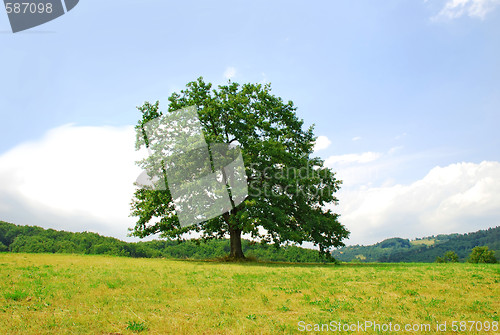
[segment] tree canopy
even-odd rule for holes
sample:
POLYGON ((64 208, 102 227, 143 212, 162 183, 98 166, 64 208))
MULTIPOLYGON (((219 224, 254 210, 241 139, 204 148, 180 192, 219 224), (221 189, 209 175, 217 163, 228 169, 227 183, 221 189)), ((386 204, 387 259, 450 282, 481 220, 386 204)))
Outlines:
MULTIPOLYGON (((329 249, 343 245, 342 241, 350 234, 339 221, 339 215, 331 211, 330 206, 339 202, 334 193, 339 190, 341 183, 330 168, 325 167, 321 159, 312 155, 315 138, 312 127, 304 129, 304 122, 295 115, 296 108, 291 101, 285 102, 272 94, 270 85, 229 83, 214 89, 200 77, 195 81, 188 83, 185 89, 168 97, 169 104, 166 114, 173 113, 184 108, 195 106, 203 131, 205 140, 208 145, 220 143, 237 145, 241 151, 248 183, 248 195, 245 200, 220 216, 188 226, 181 225, 174 206, 172 194, 169 189, 138 188, 132 201, 132 214, 138 219, 131 235, 142 237, 158 233, 165 237, 179 239, 186 233, 191 231, 198 232, 202 239, 222 238, 229 235, 231 242, 230 256, 236 258, 244 257, 241 247, 241 233, 249 234, 263 243, 273 243, 277 246, 290 243, 311 242, 319 247, 320 253, 328 253, 329 249)), ((137 125, 139 135, 147 122, 164 115, 157 102, 153 104, 148 102, 138 108, 143 114, 137 125)), ((138 163, 142 168, 151 170, 151 161, 146 159, 138 163)), ((148 146, 148 140, 142 140, 138 135, 137 148, 148 146)))
POLYGON ((489 250, 488 246, 478 246, 474 248, 473 249, 467 261, 471 263, 497 263, 497 260, 495 256, 495 252, 493 250, 489 250))

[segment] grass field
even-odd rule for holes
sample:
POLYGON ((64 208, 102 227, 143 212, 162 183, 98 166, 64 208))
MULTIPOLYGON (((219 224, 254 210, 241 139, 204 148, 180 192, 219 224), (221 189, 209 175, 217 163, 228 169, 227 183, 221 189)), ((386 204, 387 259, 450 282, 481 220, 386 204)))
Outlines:
MULTIPOLYGON (((337 322, 347 325, 358 322, 372 321, 381 326, 385 324, 416 327, 430 324, 435 334, 436 322, 447 323, 447 329, 440 334, 458 334, 452 330, 452 321, 481 321, 481 326, 499 324, 500 265, 448 264, 374 264, 314 265, 176 261, 161 259, 139 259, 97 256, 0 253, 0 331, 4 334, 147 334, 300 333, 299 329, 337 322)), ((394 332, 365 328, 366 333, 409 333, 404 331, 394 332)), ((467 324, 467 330, 459 333, 499 334, 500 330, 485 332, 470 331, 467 324)))
POLYGON ((413 240, 409 242, 413 245, 425 245, 430 246, 435 244, 435 240, 433 239, 423 239, 419 240, 413 240))

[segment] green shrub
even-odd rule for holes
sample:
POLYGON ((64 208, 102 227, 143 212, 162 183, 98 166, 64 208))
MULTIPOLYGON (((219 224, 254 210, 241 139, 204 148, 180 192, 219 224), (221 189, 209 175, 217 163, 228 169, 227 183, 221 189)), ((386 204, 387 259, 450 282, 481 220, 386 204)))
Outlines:
POLYGON ((488 246, 478 246, 474 248, 469 256, 468 261, 470 263, 497 263, 497 261, 494 255, 495 252, 493 250, 489 250, 488 246))
POLYGON ((448 251, 441 257, 437 257, 436 260, 437 263, 455 263, 459 262, 459 259, 457 254, 453 251, 448 251))

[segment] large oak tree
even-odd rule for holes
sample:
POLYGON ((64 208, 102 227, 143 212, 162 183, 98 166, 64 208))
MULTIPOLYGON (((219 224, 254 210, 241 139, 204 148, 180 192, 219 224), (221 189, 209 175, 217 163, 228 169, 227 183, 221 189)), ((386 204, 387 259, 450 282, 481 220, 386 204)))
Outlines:
MULTIPOLYGON (((176 214, 170 191, 141 188, 136 190, 132 203, 132 216, 139 218, 132 232, 134 236, 143 237, 158 233, 164 237, 179 239, 187 232, 198 232, 205 239, 230 237, 230 258, 245 258, 240 244, 242 234, 248 234, 264 243, 274 243, 279 246, 288 243, 313 242, 325 255, 333 247, 344 246, 342 241, 350 234, 338 220, 339 215, 328 209, 339 200, 334 196, 342 181, 336 179, 333 171, 325 166, 320 158, 312 156, 315 139, 312 127, 303 130, 303 121, 297 118, 292 101, 286 102, 272 94, 270 85, 229 83, 215 89, 200 77, 195 81, 188 83, 185 89, 170 96, 167 114, 186 107, 196 106, 207 144, 217 143, 236 144, 240 147, 245 166, 249 194, 245 201, 218 217, 185 227, 181 225, 176 214)), ((162 115, 158 100, 155 104, 147 103, 138 108, 143 114, 137 126, 138 131, 145 123, 162 115)), ((138 140, 137 147, 146 146, 146 142, 138 140)))

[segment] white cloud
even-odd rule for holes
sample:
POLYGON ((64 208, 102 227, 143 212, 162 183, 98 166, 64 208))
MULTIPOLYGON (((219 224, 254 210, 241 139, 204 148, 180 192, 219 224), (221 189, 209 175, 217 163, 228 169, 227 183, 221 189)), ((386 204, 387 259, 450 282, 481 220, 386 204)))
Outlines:
POLYGON ((325 159, 325 166, 333 169, 337 174, 337 178, 344 181, 344 187, 346 186, 351 187, 355 185, 358 185, 377 182, 380 178, 387 162, 379 160, 383 155, 377 152, 365 152, 363 153, 359 153, 339 155, 330 156, 325 159))
POLYGON ((126 236, 128 228, 134 225, 134 219, 128 217, 130 210, 130 203, 134 190, 133 183, 141 171, 134 163, 142 155, 134 150, 135 133, 132 126, 122 127, 77 127, 70 124, 51 130, 38 141, 21 144, 0 156, 0 204, 0 219, 19 224, 37 225, 59 229, 78 231, 90 230, 122 238, 126 236))
POLYGON ((500 221, 500 162, 485 162, 479 164, 469 163, 458 163, 443 167, 435 167, 423 178, 415 182, 405 185, 400 184, 377 187, 363 186, 344 190, 339 193, 341 220, 352 232, 349 244, 363 244, 374 243, 383 239, 396 236, 408 238, 454 232, 465 233, 498 225, 500 221))
POLYGON ((362 137, 358 136, 354 137, 353 136, 352 141, 358 141, 362 139, 362 137))
MULTIPOLYGON (((135 189, 133 183, 141 171, 134 163, 143 155, 134 150, 135 133, 132 126, 122 127, 81 127, 67 125, 49 131, 44 137, 34 142, 21 144, 0 156, 0 220, 21 224, 26 224, 75 231, 89 230, 121 238, 125 237, 128 228, 134 226, 136 220, 128 216, 130 212, 130 202, 135 189)), ((500 162, 460 163, 434 168, 424 177, 417 181, 405 184, 387 183, 374 187, 375 181, 380 180, 374 173, 379 169, 383 171, 401 167, 401 161, 383 162, 389 155, 370 152, 358 154, 332 156, 327 163, 339 168, 340 178, 346 181, 338 195, 341 207, 333 209, 342 214, 341 221, 352 233, 348 243, 373 243, 389 237, 399 236, 408 238, 442 233, 467 232, 498 225, 500 221, 500 162), (363 183, 352 181, 357 175, 363 183)))
POLYGON ((331 142, 326 136, 318 136, 318 137, 316 140, 314 148, 314 152, 316 152, 327 148, 330 146, 331 142))
POLYGON ((500 0, 448 0, 444 6, 441 10, 433 19, 445 18, 446 19, 453 19, 461 17, 464 15, 466 15, 470 17, 484 19, 486 15, 495 9, 500 4, 500 0))
POLYGON ((236 68, 232 67, 227 67, 223 74, 225 79, 229 80, 235 77, 236 73, 236 68))

